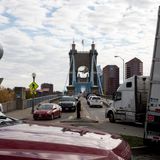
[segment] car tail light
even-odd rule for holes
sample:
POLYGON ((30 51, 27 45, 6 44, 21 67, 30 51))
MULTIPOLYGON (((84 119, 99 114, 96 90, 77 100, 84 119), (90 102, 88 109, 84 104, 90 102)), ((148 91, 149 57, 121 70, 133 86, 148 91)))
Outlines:
POLYGON ((154 116, 152 115, 148 115, 148 119, 147 117, 148 122, 150 122, 154 121, 154 116))

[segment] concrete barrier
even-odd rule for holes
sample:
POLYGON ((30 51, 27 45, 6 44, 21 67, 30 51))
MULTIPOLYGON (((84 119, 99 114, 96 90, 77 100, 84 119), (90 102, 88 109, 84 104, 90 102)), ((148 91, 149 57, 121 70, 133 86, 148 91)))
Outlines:
MULTIPOLYGON (((53 102, 57 101, 60 97, 61 96, 53 95, 48 95, 50 96, 46 96, 35 98, 34 99, 34 106, 36 106, 38 104, 42 102, 48 102, 52 101, 53 102)), ((12 111, 17 110, 16 101, 8 101, 10 102, 2 103, 4 112, 5 113, 12 111)), ((33 99, 26 99, 24 100, 23 100, 21 109, 29 108, 32 107, 33 101, 33 99)))
POLYGON ((16 110, 16 101, 10 101, 8 102, 2 103, 3 108, 4 112, 4 113, 16 110))

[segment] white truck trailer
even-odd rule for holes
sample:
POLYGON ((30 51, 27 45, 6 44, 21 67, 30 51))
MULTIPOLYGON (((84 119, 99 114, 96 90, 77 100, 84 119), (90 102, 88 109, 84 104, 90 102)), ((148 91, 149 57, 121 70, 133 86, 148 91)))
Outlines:
POLYGON ((151 142, 160 142, 160 6, 159 8, 158 15, 157 28, 155 37, 155 41, 153 54, 151 70, 150 77, 150 86, 149 90, 148 103, 147 108, 145 125, 144 136, 144 143, 147 144, 151 144, 151 142))
POLYGON ((105 116, 107 118, 109 118, 110 122, 114 122, 117 120, 119 120, 129 122, 140 123, 144 123, 145 119, 146 109, 148 92, 149 90, 149 83, 150 81, 148 76, 134 76, 127 79, 126 79, 124 83, 120 85, 113 97, 113 100, 106 109, 105 116))

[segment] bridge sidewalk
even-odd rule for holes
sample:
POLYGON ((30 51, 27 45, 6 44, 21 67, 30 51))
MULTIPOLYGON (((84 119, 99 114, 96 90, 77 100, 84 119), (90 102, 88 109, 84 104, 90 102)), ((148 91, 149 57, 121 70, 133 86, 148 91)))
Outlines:
POLYGON ((12 117, 14 118, 23 120, 24 119, 32 119, 32 112, 31 114, 32 108, 28 108, 21 110, 17 110, 5 113, 7 116, 12 117))

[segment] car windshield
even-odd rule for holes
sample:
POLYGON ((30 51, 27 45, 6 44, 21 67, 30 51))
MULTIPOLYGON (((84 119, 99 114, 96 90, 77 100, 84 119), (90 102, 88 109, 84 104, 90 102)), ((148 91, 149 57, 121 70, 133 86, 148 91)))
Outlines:
POLYGON ((94 97, 91 99, 96 100, 100 100, 102 98, 98 97, 94 97))
POLYGON ((75 101, 75 98, 73 97, 63 97, 62 96, 61 101, 75 101))
POLYGON ((16 124, 21 123, 21 121, 17 119, 9 117, 5 115, 1 112, 0 113, 0 127, 13 125, 16 124))
POLYGON ((53 108, 53 106, 49 104, 42 104, 38 106, 38 110, 49 110, 53 108))

